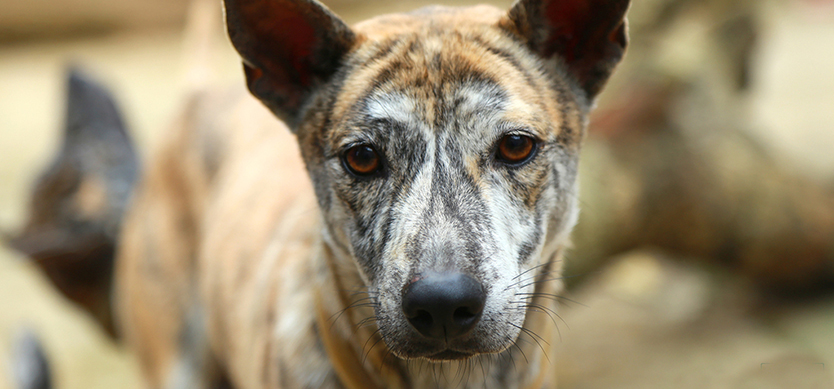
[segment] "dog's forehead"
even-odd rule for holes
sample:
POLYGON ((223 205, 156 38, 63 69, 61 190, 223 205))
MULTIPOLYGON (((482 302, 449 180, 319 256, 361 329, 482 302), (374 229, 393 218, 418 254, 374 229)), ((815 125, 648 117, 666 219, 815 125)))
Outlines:
POLYGON ((469 7, 448 7, 435 5, 426 7, 407 13, 381 15, 356 24, 353 28, 359 35, 374 40, 381 40, 387 37, 414 32, 427 28, 458 28, 477 25, 486 26, 496 25, 505 15, 506 11, 487 5, 481 5, 469 7))
POLYGON ((447 129, 450 115, 459 120, 467 115, 478 115, 482 122, 487 118, 513 126, 527 128, 543 138, 556 137, 566 120, 574 121, 571 113, 578 112, 575 103, 566 98, 570 93, 560 93, 559 88, 568 89, 543 73, 540 60, 514 37, 499 25, 506 12, 490 6, 455 8, 433 6, 407 14, 386 15, 358 24, 355 28, 360 40, 346 62, 347 74, 330 113, 336 123, 348 124, 331 133, 331 139, 342 139, 345 131, 351 130, 356 121, 382 119, 406 123, 420 122, 436 130, 447 129))

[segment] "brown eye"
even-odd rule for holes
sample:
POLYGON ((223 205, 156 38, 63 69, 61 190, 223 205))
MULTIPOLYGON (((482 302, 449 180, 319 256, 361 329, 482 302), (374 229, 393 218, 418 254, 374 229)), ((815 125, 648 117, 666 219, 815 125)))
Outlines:
POLYGON ((498 160, 510 164, 519 164, 525 162, 531 157, 535 150, 536 142, 529 136, 514 134, 503 136, 499 142, 496 156, 498 160))
POLYGON ((358 145, 349 149, 344 156, 344 163, 348 170, 355 175, 360 176, 368 176, 378 172, 380 170, 381 166, 380 158, 374 149, 368 145, 358 145))

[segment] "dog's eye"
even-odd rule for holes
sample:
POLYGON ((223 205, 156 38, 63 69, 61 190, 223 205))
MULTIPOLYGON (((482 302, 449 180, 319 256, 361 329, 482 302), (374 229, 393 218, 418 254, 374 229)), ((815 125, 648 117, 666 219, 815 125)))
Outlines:
POLYGON ((343 157, 344 163, 348 170, 353 174, 359 176, 369 176, 378 172, 381 168, 381 164, 380 159, 376 151, 369 145, 362 144, 353 147, 347 150, 343 157))
POLYGON ((500 161, 512 165, 518 165, 527 161, 534 154, 536 147, 536 141, 532 138, 528 136, 517 134, 511 134, 505 136, 499 141, 496 154, 496 158, 500 161))

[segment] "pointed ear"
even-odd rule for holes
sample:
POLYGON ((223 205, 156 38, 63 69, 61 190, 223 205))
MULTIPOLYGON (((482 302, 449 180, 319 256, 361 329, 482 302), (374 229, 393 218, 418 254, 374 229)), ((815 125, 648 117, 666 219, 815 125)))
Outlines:
POLYGON ((318 87, 327 81, 338 69, 344 56, 354 44, 355 36, 348 26, 321 4, 314 0, 224 0, 228 32, 233 45, 243 58, 244 68, 249 90, 279 117, 293 127, 297 124, 301 109, 318 87))
MULTIPOLYGON (((123 134, 127 137, 126 127, 116 103, 109 91, 90 78, 76 65, 69 65, 67 80, 67 100, 65 124, 65 137, 75 137, 86 136, 93 137, 102 136, 107 133, 114 133, 123 134)), ((120 142, 130 143, 129 139, 119 139, 120 142)), ((71 144, 67 146, 78 146, 71 144)))
MULTIPOLYGON (((139 164, 138 157, 115 100, 106 88, 85 75, 75 68, 70 68, 67 81, 66 117, 62 145, 46 169, 42 171, 30 196, 29 219, 23 235, 31 235, 26 242, 37 242, 40 236, 67 237, 59 242, 68 246, 65 251, 71 253, 80 242, 85 242, 84 235, 104 236, 110 239, 114 239, 133 186, 138 176, 139 164)), ((32 251, 53 244, 29 245, 32 251)), ((61 251, 57 244, 50 252, 61 251)))
POLYGON ((504 24, 505 28, 517 34, 526 41, 531 49, 545 59, 557 56, 564 62, 570 75, 574 77, 591 102, 598 94, 616 66, 623 57, 627 43, 625 14, 629 6, 629 0, 518 0, 510 10, 504 24))

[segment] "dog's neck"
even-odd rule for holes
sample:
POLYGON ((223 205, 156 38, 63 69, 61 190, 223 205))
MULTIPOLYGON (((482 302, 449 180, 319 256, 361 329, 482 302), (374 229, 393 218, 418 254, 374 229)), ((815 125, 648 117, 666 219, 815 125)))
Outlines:
POLYGON ((528 277, 530 282, 537 282, 535 292, 526 302, 528 313, 521 335, 511 347, 498 354, 479 355, 467 360, 438 363, 425 360, 403 360, 390 353, 378 332, 374 318, 375 293, 368 290, 347 254, 326 238, 319 243, 314 266, 319 266, 315 302, 316 321, 324 348, 340 381, 346 389, 421 388, 539 388, 555 386, 555 378, 548 358, 556 330, 552 318, 555 305, 550 297, 562 287, 560 281, 548 276, 555 266, 559 266, 560 253, 550 255, 551 261, 528 277))

